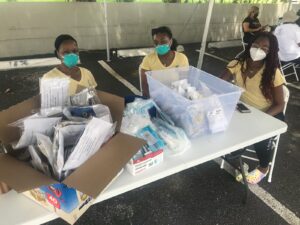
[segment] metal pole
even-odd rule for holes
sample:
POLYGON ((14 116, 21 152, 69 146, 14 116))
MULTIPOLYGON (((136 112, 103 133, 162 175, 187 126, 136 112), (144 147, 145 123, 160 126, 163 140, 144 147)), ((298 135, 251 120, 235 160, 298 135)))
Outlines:
POLYGON ((201 69, 202 67, 204 55, 206 48, 206 44, 208 32, 211 18, 213 8, 214 4, 214 0, 210 0, 209 3, 208 10, 207 14, 206 19, 204 30, 203 36, 202 38, 201 47, 200 51, 199 56, 197 67, 197 68, 201 69))
POLYGON ((289 12, 291 9, 292 3, 291 5, 292 1, 293 0, 289 0, 288 9, 289 12))
POLYGON ((109 40, 108 26, 107 11, 107 4, 106 0, 104 0, 104 11, 105 27, 106 43, 107 58, 107 62, 108 62, 112 61, 110 59, 110 55, 109 40))

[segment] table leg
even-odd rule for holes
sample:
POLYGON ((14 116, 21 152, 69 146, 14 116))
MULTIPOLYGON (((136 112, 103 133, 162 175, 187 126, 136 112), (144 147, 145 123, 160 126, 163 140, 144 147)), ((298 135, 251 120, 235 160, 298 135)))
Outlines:
POLYGON ((243 163, 241 155, 239 158, 240 168, 243 179, 243 181, 245 189, 245 194, 244 196, 243 203, 246 204, 248 199, 249 189, 248 182, 247 182, 245 173, 243 163))

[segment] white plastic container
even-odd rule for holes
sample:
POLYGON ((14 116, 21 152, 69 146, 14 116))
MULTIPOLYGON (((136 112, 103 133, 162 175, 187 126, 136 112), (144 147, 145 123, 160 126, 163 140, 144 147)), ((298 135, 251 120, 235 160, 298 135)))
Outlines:
POLYGON ((207 134, 220 132, 226 130, 232 117, 238 101, 243 89, 194 67, 189 67, 176 68, 157 71, 152 71, 146 72, 150 96, 164 112, 170 116, 177 126, 183 128, 189 137, 192 138, 207 134), (200 94, 202 98, 199 100, 190 100, 171 89, 173 81, 187 79, 189 84, 194 87, 200 94))

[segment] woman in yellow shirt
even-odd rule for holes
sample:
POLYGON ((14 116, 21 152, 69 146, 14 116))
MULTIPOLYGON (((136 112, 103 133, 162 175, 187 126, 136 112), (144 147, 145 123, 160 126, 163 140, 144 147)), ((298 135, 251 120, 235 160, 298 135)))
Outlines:
MULTIPOLYGON (((66 77, 70 79, 70 87, 69 92, 71 96, 76 93, 78 88, 88 87, 92 87, 96 88, 97 84, 93 76, 90 71, 84 68, 77 66, 79 59, 79 54, 77 41, 71 36, 66 34, 64 34, 57 37, 55 41, 55 56, 61 60, 61 64, 44 75, 42 79, 61 78, 66 78, 66 77)), ((2 194, 9 191, 11 189, 4 183, 0 181, 0 194, 2 194)))
POLYGON ((141 80, 143 92, 143 96, 149 97, 149 92, 147 80, 145 72, 155 70, 162 70, 172 68, 190 66, 187 57, 182 53, 176 52, 177 43, 173 36, 170 28, 164 26, 152 29, 152 35, 155 47, 155 52, 148 55, 143 59, 141 66, 141 80))
POLYGON ((90 71, 84 68, 77 66, 79 59, 79 54, 77 41, 71 36, 66 34, 58 36, 55 41, 55 54, 57 58, 61 60, 61 64, 44 75, 42 79, 61 78, 69 78, 70 82, 69 93, 71 95, 75 94, 80 88, 85 87, 91 87, 96 88, 97 84, 93 76, 90 71))
MULTIPOLYGON (((270 33, 260 33, 255 38, 252 44, 247 47, 243 55, 239 58, 230 62, 227 66, 226 70, 222 76, 222 78, 229 81, 233 79, 236 85, 243 88, 246 91, 242 93, 241 100, 247 104, 252 106, 264 112, 281 120, 284 120, 283 110, 285 105, 284 100, 283 86, 286 82, 278 67, 278 43, 276 37, 270 33)), ((262 180, 267 175, 269 167, 269 163, 272 157, 271 144, 272 139, 268 139, 254 145, 256 153, 260 163, 259 167, 258 167, 247 175, 247 181, 252 184, 256 184, 262 180)))

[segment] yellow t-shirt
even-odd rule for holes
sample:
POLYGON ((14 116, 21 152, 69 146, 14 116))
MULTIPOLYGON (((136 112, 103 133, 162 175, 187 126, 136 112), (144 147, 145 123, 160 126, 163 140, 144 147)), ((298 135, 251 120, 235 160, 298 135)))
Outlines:
POLYGON ((79 68, 81 72, 81 80, 79 81, 73 79, 68 76, 56 68, 55 68, 43 75, 42 79, 61 78, 68 78, 70 81, 69 94, 72 95, 76 94, 78 92, 77 89, 81 87, 91 87, 95 88, 97 85, 97 84, 91 72, 85 68, 79 67, 79 68))
MULTIPOLYGON (((265 67, 264 66, 251 78, 247 77, 245 83, 242 76, 241 67, 241 63, 236 60, 232 60, 227 66, 227 69, 233 74, 235 82, 236 85, 246 90, 242 93, 241 100, 242 101, 264 112, 268 110, 272 104, 271 100, 266 99, 261 90, 260 86, 263 72, 265 67)), ((274 87, 277 87, 286 83, 284 76, 282 74, 278 68, 275 73, 274 82, 273 80, 274 87)))
POLYGON ((175 56, 172 63, 168 66, 167 67, 162 64, 156 52, 154 52, 144 57, 141 66, 142 69, 151 71, 154 70, 160 70, 179 67, 184 67, 189 66, 189 63, 187 58, 183 53, 175 52, 175 56))

